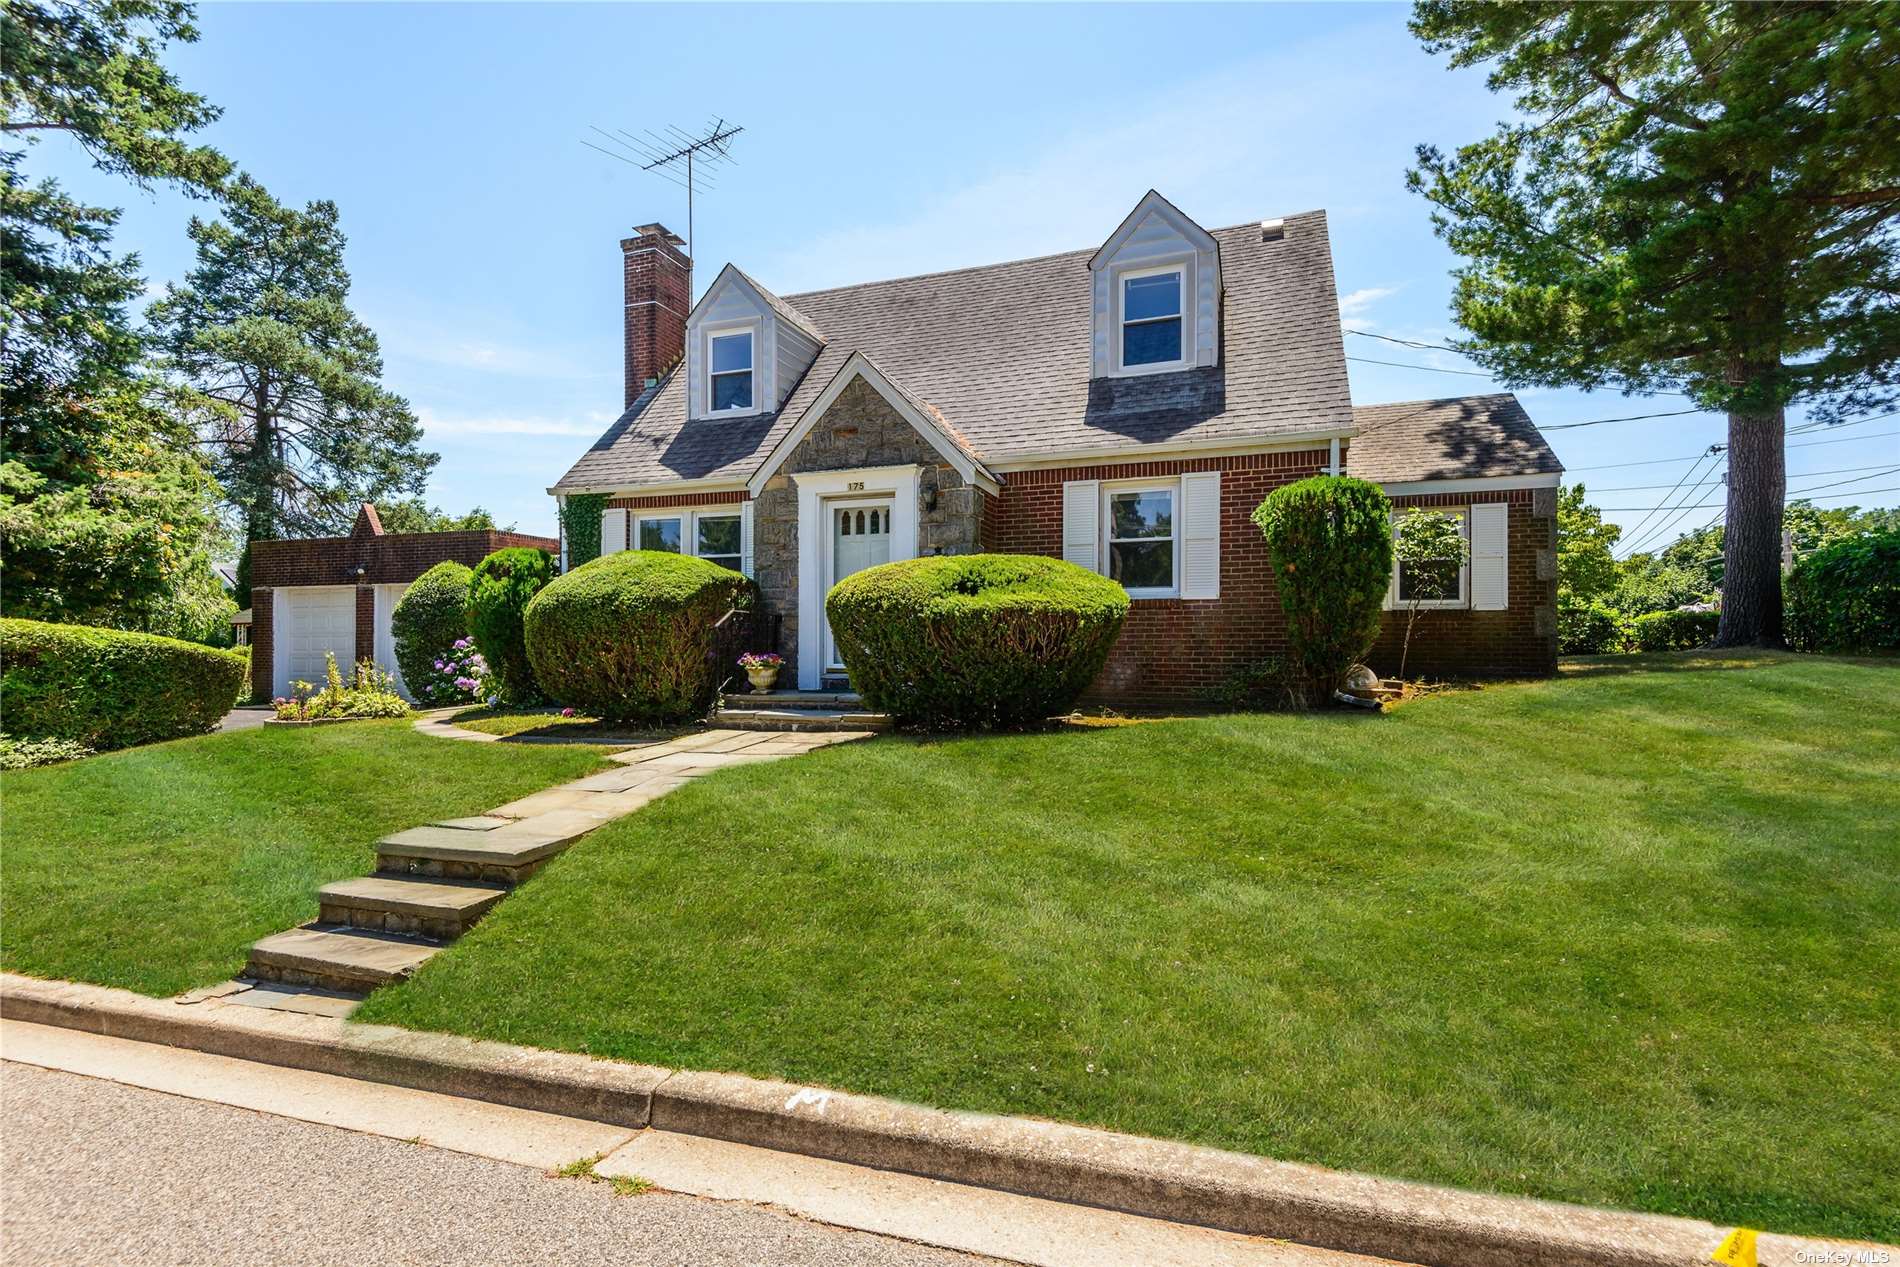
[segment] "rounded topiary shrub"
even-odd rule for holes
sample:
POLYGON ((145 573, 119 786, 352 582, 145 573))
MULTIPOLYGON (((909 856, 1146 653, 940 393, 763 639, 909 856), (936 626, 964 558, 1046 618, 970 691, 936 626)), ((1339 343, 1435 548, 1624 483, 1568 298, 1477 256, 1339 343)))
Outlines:
POLYGON ((528 604, 525 622, 526 649, 537 682, 556 702, 608 720, 666 724, 704 717, 726 669, 717 652, 717 624, 730 610, 752 603, 753 584, 740 573, 700 559, 667 552, 635 550, 601 557, 552 582, 528 604))
POLYGON ((246 677, 249 653, 227 651, 158 636, 95 627, 0 619, 0 700, 6 731, 20 737, 68 739, 99 751, 211 731, 234 704, 246 677))
POLYGON ((1786 630, 1789 643, 1799 650, 1849 652, 1900 650, 1900 532, 1865 534, 1833 542, 1801 557, 1786 581, 1786 630))
POLYGON ((1376 484, 1348 477, 1316 476, 1275 489, 1252 514, 1268 543, 1279 600, 1286 615, 1290 665, 1295 677, 1330 696, 1351 667, 1365 658, 1379 635, 1383 601, 1393 570, 1391 504, 1376 484))
POLYGON ((446 560, 428 569, 406 589, 391 615, 396 660, 406 686, 419 702, 435 704, 453 703, 468 697, 468 693, 453 686, 452 678, 436 667, 455 652, 455 643, 469 636, 467 613, 472 570, 464 564, 446 560))
POLYGON ((468 629, 484 659, 495 688, 505 703, 529 703, 541 698, 525 648, 523 617, 530 602, 555 576, 554 562, 549 552, 531 547, 509 547, 491 553, 473 569, 469 582, 467 617, 468 629))
POLYGON ((905 724, 982 729, 1041 721, 1067 711, 1102 668, 1129 612, 1129 598, 1119 583, 1061 560, 1031 555, 979 554, 920 558, 868 568, 843 579, 826 597, 826 611, 833 636, 854 685, 867 703, 905 724))

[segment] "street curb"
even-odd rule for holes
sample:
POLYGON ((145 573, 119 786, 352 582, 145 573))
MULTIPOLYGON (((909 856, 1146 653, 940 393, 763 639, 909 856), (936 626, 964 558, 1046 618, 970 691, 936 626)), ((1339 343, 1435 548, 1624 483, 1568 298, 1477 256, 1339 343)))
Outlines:
MULTIPOLYGON (((727 1074, 673 1071, 446 1035, 207 1002, 188 1006, 108 988, 0 974, 0 1016, 442 1093, 635 1128, 654 1127, 1027 1195, 1438 1267, 1685 1267, 1706 1263, 1729 1229, 1694 1220, 1483 1194, 1351 1173, 1047 1121, 935 1109, 892 1100, 727 1074)), ((1866 1246, 1763 1234, 1757 1252, 1764 1267, 1834 1261, 1824 1255, 1866 1246)))

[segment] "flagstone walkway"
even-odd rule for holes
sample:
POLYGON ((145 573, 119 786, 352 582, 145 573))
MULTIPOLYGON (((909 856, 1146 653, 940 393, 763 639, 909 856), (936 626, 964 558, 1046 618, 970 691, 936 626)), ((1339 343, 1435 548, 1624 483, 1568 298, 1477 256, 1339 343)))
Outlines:
MULTIPOLYGON (((869 730, 794 732, 716 728, 633 744, 607 757, 620 767, 547 789, 474 816, 449 819, 395 833, 378 842, 378 871, 371 876, 328 884, 319 893, 319 918, 310 924, 262 939, 252 946, 245 975, 229 986, 211 988, 233 1002, 336 1015, 379 986, 405 978, 499 903, 511 889, 599 825, 631 813, 689 781, 731 766, 773 761, 873 735, 869 730), (255 991, 255 999, 230 996, 255 991)), ((417 730, 459 740, 491 742, 501 737, 451 726, 439 713, 416 722, 417 730)))

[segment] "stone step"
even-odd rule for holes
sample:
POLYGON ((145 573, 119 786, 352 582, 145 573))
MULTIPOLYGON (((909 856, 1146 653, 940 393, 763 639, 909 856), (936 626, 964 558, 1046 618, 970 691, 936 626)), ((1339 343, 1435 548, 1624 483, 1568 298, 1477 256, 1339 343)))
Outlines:
POLYGON ((245 974, 257 979, 361 994, 410 975, 441 947, 420 939, 337 925, 312 924, 267 937, 252 945, 245 974))
POLYGON ((415 878, 399 875, 376 875, 334 882, 319 890, 319 922, 450 941, 469 929, 510 890, 502 884, 415 878))
POLYGON ((579 810, 555 810, 512 821, 500 826, 452 826, 439 823, 395 833, 378 842, 378 871, 388 874, 516 884, 526 879, 546 861, 601 824, 601 816, 579 810))
POLYGON ((829 711, 857 711, 861 709, 862 699, 857 693, 849 691, 774 691, 765 693, 727 694, 722 697, 722 706, 743 709, 811 709, 829 711))
POLYGON ((719 711, 716 722, 722 729, 801 732, 874 731, 888 730, 892 723, 888 714, 802 708, 794 709, 766 708, 728 708, 719 711))

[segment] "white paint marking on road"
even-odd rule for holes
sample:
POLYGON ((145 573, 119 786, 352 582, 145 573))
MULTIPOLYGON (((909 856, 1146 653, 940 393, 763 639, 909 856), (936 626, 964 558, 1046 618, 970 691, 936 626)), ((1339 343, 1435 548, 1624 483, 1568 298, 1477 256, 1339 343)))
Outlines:
POLYGON ((0 1059, 104 1079, 138 1087, 401 1140, 415 1140, 442 1148, 543 1169, 613 1150, 634 1134, 629 1128, 451 1096, 18 1021, 0 1019, 0 1059))
POLYGON ((1212 1267, 1376 1267, 1380 1260, 936 1180, 691 1135, 647 1129, 596 1165, 598 1175, 642 1177, 667 1190, 723 1200, 773 1204, 815 1221, 1043 1267, 1212 1267))

